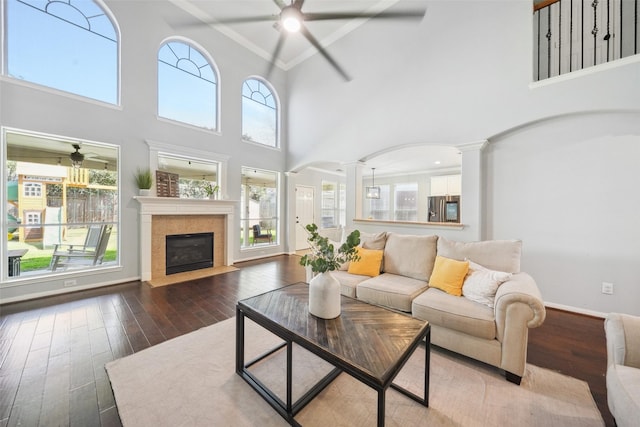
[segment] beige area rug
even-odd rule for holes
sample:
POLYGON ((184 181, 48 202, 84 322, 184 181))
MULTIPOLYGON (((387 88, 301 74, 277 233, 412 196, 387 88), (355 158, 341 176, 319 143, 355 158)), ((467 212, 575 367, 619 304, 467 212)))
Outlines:
MULTIPOLYGON (((235 374, 235 319, 232 318, 106 364, 123 426, 284 426, 288 424, 245 381, 235 374)), ((563 426, 604 426, 603 421, 585 382, 534 366, 529 365, 520 387, 506 381, 495 368, 434 348, 431 353, 430 405, 427 409, 390 388, 387 392, 386 426, 563 426)), ((376 392, 343 373, 295 417, 303 426, 376 426, 376 392)), ((300 396, 305 388, 330 370, 330 366, 299 347, 294 346, 294 396, 300 396)), ((252 368, 252 372, 284 399, 285 357, 283 350, 252 368)), ((280 342, 276 337, 247 319, 246 324, 246 360, 250 360, 280 342)), ((395 381, 421 396, 424 360, 424 347, 419 347, 395 381)))
POLYGON ((239 270, 237 267, 231 266, 222 266, 218 267, 204 269, 185 272, 174 274, 160 278, 152 279, 146 283, 152 287, 157 287, 170 285, 212 276, 239 270))

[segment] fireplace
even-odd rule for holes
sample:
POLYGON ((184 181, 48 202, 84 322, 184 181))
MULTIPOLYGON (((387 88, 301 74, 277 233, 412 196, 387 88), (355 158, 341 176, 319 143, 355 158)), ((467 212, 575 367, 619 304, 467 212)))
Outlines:
POLYGON ((205 232, 203 233, 175 234, 166 236, 166 275, 195 270, 213 267, 214 239, 214 232, 205 232))

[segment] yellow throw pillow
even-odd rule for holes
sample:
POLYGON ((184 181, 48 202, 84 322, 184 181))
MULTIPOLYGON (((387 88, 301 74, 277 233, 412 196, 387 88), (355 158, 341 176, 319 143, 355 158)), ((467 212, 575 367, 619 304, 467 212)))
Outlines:
POLYGON ((469 261, 460 261, 440 256, 436 256, 434 267, 429 282, 429 286, 440 289, 454 296, 461 296, 464 280, 469 268, 469 261))
POLYGON ((349 262, 348 273, 352 274, 363 275, 374 277, 379 275, 383 256, 383 250, 379 250, 365 249, 357 246, 357 253, 360 258, 358 261, 349 262))

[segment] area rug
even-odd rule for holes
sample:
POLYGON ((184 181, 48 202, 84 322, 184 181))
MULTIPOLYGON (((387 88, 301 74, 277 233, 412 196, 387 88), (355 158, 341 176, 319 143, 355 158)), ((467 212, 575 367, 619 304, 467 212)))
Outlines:
MULTIPOLYGON (((106 365, 123 426, 284 426, 289 425, 245 381, 235 374, 235 319, 232 318, 111 362, 106 365)), ((603 421, 585 382, 529 364, 520 386, 507 382, 497 369, 435 347, 431 351, 430 405, 427 409, 390 388, 387 392, 386 419, 387 426, 559 426, 604 426, 603 421)), ((295 417, 303 426, 376 426, 376 392, 348 375, 343 373, 295 417)), ((332 367, 300 347, 293 346, 294 397, 301 396, 305 390, 332 367)), ((252 367, 254 374, 284 399, 286 362, 284 351, 252 367)), ((259 326, 246 320, 246 360, 251 360, 279 343, 279 339, 259 326)), ((397 378, 397 383, 421 395, 425 346, 421 346, 407 363, 397 378)))

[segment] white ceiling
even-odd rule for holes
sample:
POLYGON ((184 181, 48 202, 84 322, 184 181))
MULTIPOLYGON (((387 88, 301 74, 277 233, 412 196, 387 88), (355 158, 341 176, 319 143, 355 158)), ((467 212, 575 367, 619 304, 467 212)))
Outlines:
MULTIPOLYGON (((280 10, 273 0, 168 0, 194 17, 192 22, 176 23, 176 27, 196 27, 201 25, 221 32, 270 62, 279 37, 279 32, 273 26, 274 21, 267 21, 244 23, 222 24, 216 22, 224 19, 271 15, 278 15, 280 10)), ((333 12, 377 12, 382 11, 396 4, 400 0, 306 0, 301 10, 308 13, 333 12)), ((325 20, 306 23, 308 30, 325 48, 366 22, 365 18, 348 20, 325 20)), ((287 36, 276 64, 280 68, 288 70, 318 52, 299 32, 287 36)), ((419 2, 412 1, 410 6, 417 7, 419 2)), ((282 0, 288 5, 290 0, 282 0)))

